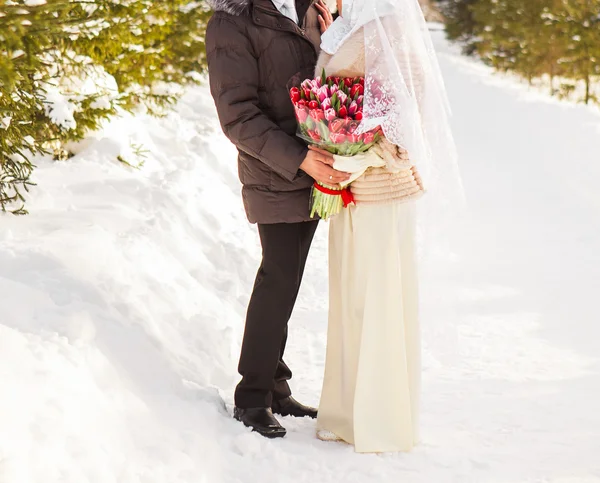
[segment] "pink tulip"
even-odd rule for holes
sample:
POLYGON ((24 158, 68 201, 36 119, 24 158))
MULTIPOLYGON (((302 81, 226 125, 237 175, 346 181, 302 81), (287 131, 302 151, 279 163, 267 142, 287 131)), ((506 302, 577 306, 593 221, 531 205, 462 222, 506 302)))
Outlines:
POLYGON ((325 114, 323 110, 321 109, 314 109, 316 110, 311 110, 309 113, 310 117, 316 122, 318 122, 325 119, 325 114))
POLYGON ((309 110, 304 107, 299 107, 297 108, 296 109, 296 115, 298 120, 301 124, 305 123, 309 116, 309 110))
POLYGON ((327 121, 331 121, 335 119, 337 117, 337 113, 336 112, 333 108, 330 108, 325 110, 325 118, 327 121))
POLYGON ((325 100, 321 102, 321 107, 325 110, 332 108, 331 100, 330 98, 326 98, 325 100))
POLYGON ((317 97, 321 103, 326 99, 329 97, 328 87, 327 86, 323 86, 319 88, 316 93, 317 97))
POLYGON ((348 113, 350 116, 354 116, 358 110, 358 104, 354 100, 350 105, 348 109, 348 113))
POLYGON ((337 94, 341 104, 344 105, 346 102, 348 98, 348 97, 345 93, 340 90, 340 91, 337 92, 337 94))
POLYGON ((360 124, 360 123, 354 120, 350 122, 349 122, 347 126, 347 131, 353 135, 358 128, 360 124))
POLYGON ((329 129, 332 133, 339 133, 346 130, 347 123, 344 120, 340 119, 336 119, 330 122, 329 129))
POLYGON ((364 142, 366 145, 370 144, 374 142, 374 137, 375 137, 374 133, 370 132, 368 132, 361 135, 360 136, 360 140, 364 142))
POLYGON ((332 143, 337 144, 342 144, 346 141, 347 137, 345 134, 341 133, 330 133, 330 139, 332 143))

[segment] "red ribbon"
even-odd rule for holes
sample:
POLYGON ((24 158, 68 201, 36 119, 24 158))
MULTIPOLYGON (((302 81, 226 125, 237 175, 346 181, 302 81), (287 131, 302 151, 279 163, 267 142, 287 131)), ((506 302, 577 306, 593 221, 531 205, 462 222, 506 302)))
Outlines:
POLYGON ((336 196, 341 196, 344 208, 348 207, 349 204, 355 203, 354 197, 350 189, 348 188, 339 189, 335 189, 329 188, 316 182, 314 184, 315 189, 325 194, 336 196))

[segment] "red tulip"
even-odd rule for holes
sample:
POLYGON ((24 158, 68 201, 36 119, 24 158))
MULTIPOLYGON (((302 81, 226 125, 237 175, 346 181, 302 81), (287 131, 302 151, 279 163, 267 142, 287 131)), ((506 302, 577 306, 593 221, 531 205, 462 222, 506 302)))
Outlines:
POLYGON ((307 101, 306 101, 302 99, 298 101, 297 104, 298 107, 306 107, 307 105, 307 101))
POLYGON ((350 97, 354 99, 355 99, 358 93, 359 96, 364 94, 364 86, 360 84, 354 84, 351 89, 350 93, 350 97))
POLYGON ((293 87, 290 91, 290 96, 293 103, 297 103, 301 98, 300 90, 296 87, 293 87))
POLYGON ((348 115, 348 108, 347 110, 346 106, 343 106, 339 109, 338 113, 339 117, 344 118, 346 118, 348 115))
POLYGON ((313 100, 314 101, 310 101, 308 104, 309 109, 314 110, 319 108, 319 104, 318 102, 313 100))
POLYGON ((351 88, 352 87, 354 83, 354 79, 352 78, 344 78, 344 83, 347 88, 351 88))
POLYGON ((315 110, 311 110, 309 114, 310 114, 311 118, 316 122, 318 122, 325 119, 325 114, 323 110, 321 109, 313 109, 315 110))
POLYGON ((308 130, 307 133, 310 137, 313 140, 319 142, 317 141, 321 141, 321 137, 319 132, 316 130, 308 130))
POLYGON ((357 121, 362 121, 363 119, 363 113, 359 111, 354 114, 354 119, 357 121))

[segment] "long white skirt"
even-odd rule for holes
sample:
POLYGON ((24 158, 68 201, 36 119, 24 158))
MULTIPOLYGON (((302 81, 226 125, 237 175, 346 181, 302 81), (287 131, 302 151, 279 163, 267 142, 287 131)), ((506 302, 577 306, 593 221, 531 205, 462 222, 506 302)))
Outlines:
POLYGON ((355 445, 355 450, 360 453, 410 451, 418 440, 419 395, 421 366, 420 359, 420 334, 418 316, 418 288, 416 254, 416 226, 414 201, 400 204, 382 205, 362 205, 349 207, 330 222, 330 304, 327 353, 323 388, 318 418, 318 429, 329 431, 345 441, 355 445))

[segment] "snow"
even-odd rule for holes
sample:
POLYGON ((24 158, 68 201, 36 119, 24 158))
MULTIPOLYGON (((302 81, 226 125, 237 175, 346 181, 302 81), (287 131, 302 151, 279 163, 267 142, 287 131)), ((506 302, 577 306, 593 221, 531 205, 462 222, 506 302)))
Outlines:
MULTIPOLYGON (((46 114, 54 124, 67 130, 77 128, 75 114, 82 109, 83 102, 92 100, 90 107, 94 109, 110 109, 119 96, 118 86, 114 77, 106 72, 102 66, 92 65, 92 58, 76 55, 71 53, 65 61, 71 62, 75 65, 78 63, 86 67, 82 69, 78 69, 68 66, 69 75, 59 78, 58 69, 54 72, 51 80, 42 84, 46 114)), ((47 61, 53 63, 53 56, 48 56, 47 61)))
MULTIPOLYGON (((247 224, 240 199, 234 150, 220 133, 207 88, 190 88, 175 112, 160 120, 141 115, 122 117, 79 147, 77 156, 66 162, 39 161, 27 217, 0 216, 0 382, 0 483, 241 483, 252 482, 469 483, 599 483, 600 379, 596 294, 600 281, 600 211, 599 118, 597 110, 554 100, 459 56, 436 32, 436 40, 453 107, 455 128, 470 211, 452 235, 452 257, 423 267, 424 370, 422 444, 412 454, 356 455, 348 445, 316 441, 313 421, 284 419, 289 435, 282 441, 269 441, 249 432, 229 417, 245 309, 260 253, 255 229, 247 224), (116 160, 119 155, 130 161, 133 145, 148 151, 144 166, 135 170, 116 160)), ((318 404, 324 357, 326 321, 326 224, 319 229, 291 330, 288 361, 295 372, 293 387, 299 400, 318 404)))

